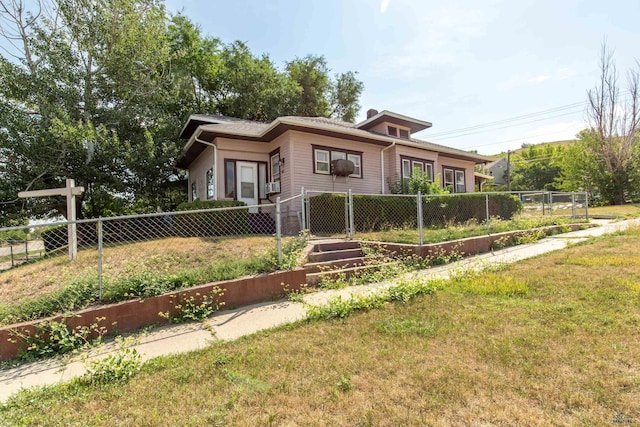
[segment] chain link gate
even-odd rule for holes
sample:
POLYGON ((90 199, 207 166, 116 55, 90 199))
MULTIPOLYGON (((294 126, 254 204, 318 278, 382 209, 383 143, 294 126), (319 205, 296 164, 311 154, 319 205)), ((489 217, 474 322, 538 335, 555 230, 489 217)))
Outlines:
POLYGON ((306 218, 306 223, 309 230, 309 239, 328 238, 334 238, 341 239, 350 237, 352 228, 351 223, 353 216, 350 201, 350 192, 334 192, 330 193, 318 191, 312 191, 310 190, 305 192, 306 218))

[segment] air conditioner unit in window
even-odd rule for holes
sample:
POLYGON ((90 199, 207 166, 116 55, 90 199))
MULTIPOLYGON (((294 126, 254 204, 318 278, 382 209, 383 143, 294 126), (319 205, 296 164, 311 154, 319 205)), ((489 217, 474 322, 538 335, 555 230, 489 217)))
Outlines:
POLYGON ((278 193, 280 192, 280 184, 279 180, 274 182, 270 182, 266 183, 266 187, 265 191, 267 194, 278 193))

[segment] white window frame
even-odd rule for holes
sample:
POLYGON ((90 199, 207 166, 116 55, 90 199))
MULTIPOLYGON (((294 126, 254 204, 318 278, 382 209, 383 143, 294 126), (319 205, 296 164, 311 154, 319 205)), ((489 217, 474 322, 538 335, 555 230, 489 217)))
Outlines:
POLYGON ((355 154, 347 154, 347 160, 349 160, 353 162, 354 166, 354 173, 349 175, 351 177, 355 177, 359 178, 362 176, 361 161, 361 155, 355 154))
POLYGON ((462 193, 466 192, 466 175, 464 170, 455 170, 454 173, 455 186, 454 186, 456 194, 457 193, 462 193), (458 179, 460 175, 462 178, 462 183, 460 184, 458 183, 458 179), (461 186, 461 188, 458 187, 461 186))
POLYGON ((424 163, 421 161, 412 160, 411 165, 411 176, 414 177, 421 178, 423 173, 424 173, 424 169, 423 167, 424 163), (419 169, 420 175, 416 176, 416 171, 417 167, 419 169))
POLYGON ((271 181, 280 181, 281 172, 280 165, 280 154, 281 153, 277 152, 270 157, 270 165, 271 181))
POLYGON ((429 181, 433 182, 434 177, 433 170, 433 164, 431 163, 425 162, 424 165, 424 173, 427 174, 429 181))
POLYGON ((314 151, 315 173, 329 175, 331 174, 331 168, 330 163, 331 155, 329 150, 319 149, 315 148, 314 151), (326 154, 326 161, 318 159, 318 153, 322 153, 326 154), (322 170, 317 166, 320 164, 326 164, 326 171, 322 170))
POLYGON ((331 161, 338 160, 346 160, 347 156, 345 152, 339 151, 335 151, 331 150, 331 161))
POLYGON ((402 159, 402 175, 403 179, 410 179, 412 170, 411 165, 411 161, 408 159, 402 159))
POLYGON ((197 184, 195 181, 191 183, 191 196, 192 202, 198 199, 197 194, 197 184))
POLYGON ((349 175, 349 177, 358 178, 362 178, 362 153, 345 151, 338 149, 326 148, 314 148, 314 173, 323 174, 327 175, 331 174, 331 162, 338 159, 349 160, 354 163, 354 173, 349 175), (318 159, 318 155, 320 152, 327 153, 328 163, 328 172, 323 171, 318 168, 318 164, 324 164, 325 162, 318 159))
POLYGON ((215 183, 214 168, 210 168, 212 169, 207 170, 205 178, 206 187, 207 191, 207 198, 208 200, 215 199, 216 193, 215 183))
POLYGON ((393 126, 387 125, 387 131, 388 135, 396 137, 398 137, 399 133, 399 128, 395 126, 393 126), (395 133, 392 133, 392 129, 395 130, 395 133))
POLYGON ((450 168, 443 168, 443 187, 446 188, 450 186, 453 190, 455 193, 455 176, 454 169, 450 168), (451 172, 451 180, 447 182, 447 172, 451 172))

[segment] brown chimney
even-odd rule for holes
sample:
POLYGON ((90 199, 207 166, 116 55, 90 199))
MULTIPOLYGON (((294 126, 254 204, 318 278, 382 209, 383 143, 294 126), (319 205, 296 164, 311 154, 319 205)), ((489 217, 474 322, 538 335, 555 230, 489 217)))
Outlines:
POLYGON ((367 112, 367 119, 368 119, 378 114, 378 111, 375 109, 369 109, 367 112))

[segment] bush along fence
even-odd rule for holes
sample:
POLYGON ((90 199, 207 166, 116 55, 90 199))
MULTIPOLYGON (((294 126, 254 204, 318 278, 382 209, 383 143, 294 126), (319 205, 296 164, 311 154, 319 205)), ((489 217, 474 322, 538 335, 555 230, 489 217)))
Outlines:
POLYGON ((425 229, 445 228, 450 226, 473 222, 486 225, 489 231, 493 220, 511 220, 515 215, 532 217, 546 215, 564 216, 574 218, 588 218, 587 193, 524 192, 518 193, 478 193, 423 195, 419 193, 415 195, 361 195, 350 192, 342 193, 326 193, 307 191, 305 200, 307 221, 310 235, 320 237, 339 236, 343 235, 348 238, 356 238, 359 234, 397 230, 415 230, 420 235, 419 244, 423 243, 422 235, 425 229))

